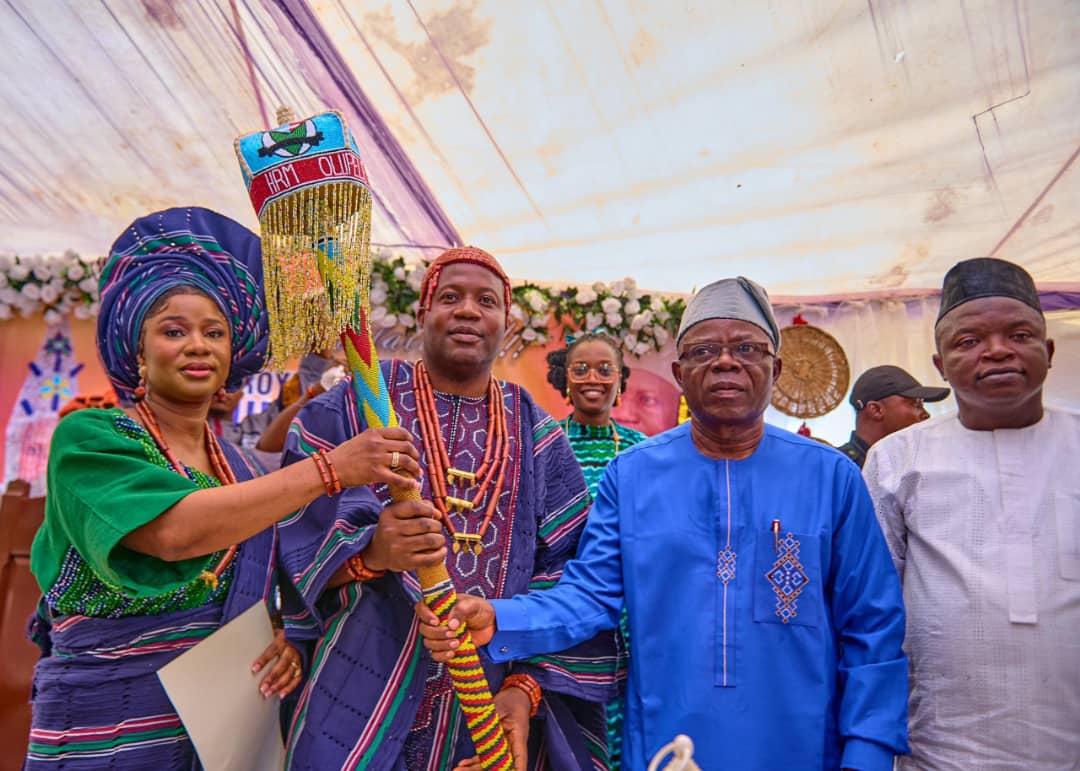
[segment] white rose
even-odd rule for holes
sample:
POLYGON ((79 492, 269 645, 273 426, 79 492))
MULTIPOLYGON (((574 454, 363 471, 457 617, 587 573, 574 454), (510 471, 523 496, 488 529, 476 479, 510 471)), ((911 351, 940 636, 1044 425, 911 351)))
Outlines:
POLYGON ((610 290, 613 295, 621 296, 625 293, 626 289, 625 281, 614 281, 610 286, 610 290))
POLYGON ((4 304, 0 304, 0 320, 7 320, 12 317, 12 313, 11 306, 4 304))
POLYGON ((389 285, 381 279, 382 278, 373 280, 371 287, 371 291, 380 290, 385 293, 389 289, 389 285))
POLYGON ((541 292, 535 290, 529 293, 528 301, 530 306, 533 311, 538 312, 546 310, 548 307, 548 301, 541 292))
POLYGON ((387 310, 385 306, 380 305, 372 308, 368 318, 372 322, 378 322, 386 316, 387 310))
POLYGON ((585 331, 591 331, 596 329, 602 325, 604 321, 604 315, 600 313, 587 313, 586 316, 585 331))
POLYGON ((0 272, 0 289, 4 288, 8 286, 8 281, 7 276, 4 272, 0 272))
POLYGON ((659 322, 663 323, 667 322, 671 318, 670 314, 666 308, 662 307, 656 311, 656 318, 659 322))
POLYGON ((613 329, 617 328, 622 324, 623 316, 617 312, 615 312, 606 314, 605 319, 608 326, 613 329))
POLYGON ((20 316, 25 317, 29 317, 34 315, 39 307, 39 303, 32 301, 28 301, 24 299, 19 301, 16 306, 20 316))
POLYGON ((597 293, 590 288, 585 288, 578 291, 574 299, 577 304, 582 305, 589 305, 596 301, 597 297, 597 293))
POLYGON ((599 294, 604 292, 607 288, 606 284, 601 281, 596 281, 592 286, 593 291, 599 294))
POLYGON ((387 298, 387 294, 385 290, 380 289, 373 287, 369 294, 370 301, 372 305, 381 305, 385 303, 387 298))
POLYGON ((647 342, 641 341, 634 346, 633 351, 634 355, 640 356, 650 351, 651 347, 647 342))
POLYGON ((40 285, 32 283, 26 283, 21 290, 21 294, 27 299, 35 301, 41 299, 41 289, 40 285))
POLYGON ((547 336, 537 331, 536 337, 534 342, 538 344, 542 344, 547 342, 547 336))
POLYGON ((393 274, 395 278, 399 280, 403 280, 406 278, 406 274, 405 270, 403 266, 399 266, 394 269, 393 274))
POLYGON ((59 292, 51 283, 41 287, 39 295, 41 300, 46 304, 52 304, 56 302, 60 295, 59 292))
POLYGON ((100 303, 97 301, 95 301, 90 304, 89 309, 91 315, 96 317, 99 313, 100 303))
POLYGON ((547 324, 547 315, 538 313, 533 315, 530 320, 531 327, 546 328, 547 324))
POLYGON ((406 275, 406 284, 414 291, 419 291, 422 283, 425 271, 417 268, 415 268, 406 275))
POLYGON ((527 328, 521 333, 522 339, 531 342, 536 340, 538 336, 537 332, 531 328, 527 328))
POLYGON ((408 309, 411 313, 414 316, 418 315, 419 307, 419 300, 415 300, 409 304, 408 309))
POLYGON ((16 303, 19 296, 19 292, 13 288, 9 287, 6 287, 0 290, 0 301, 4 304, 11 305, 16 303))
POLYGON ((623 336, 622 341, 624 345, 627 350, 632 351, 636 345, 638 341, 637 334, 628 333, 623 336))
POLYGON ((624 309, 626 313, 631 315, 638 314, 641 310, 641 306, 639 302, 635 299, 630 299, 625 305, 624 309))
POLYGON ((43 264, 44 258, 39 254, 35 254, 30 256, 20 258, 20 260, 31 271, 43 264))
POLYGON ((94 277, 90 276, 81 280, 78 284, 78 287, 84 292, 91 295, 96 294, 98 283, 94 277))
POLYGON ((510 318, 523 322, 526 320, 527 316, 523 309, 516 303, 513 303, 510 308, 510 318))
POLYGON ((384 317, 383 317, 379 323, 380 327, 388 329, 393 327, 397 325, 398 321, 396 314, 388 314, 384 317))
POLYGON ((19 263, 12 266, 8 272, 10 278, 14 281, 24 281, 30 276, 30 269, 20 261, 19 263))
POLYGON ((669 341, 669 333, 666 328, 658 326, 653 329, 653 335, 656 340, 659 347, 663 347, 669 341))
POLYGON ((414 327, 416 323, 415 319, 411 316, 403 313, 398 315, 398 320, 401 325, 402 326, 407 329, 410 329, 414 327))
POLYGON ((54 276, 51 267, 46 264, 37 266, 33 270, 33 275, 39 280, 43 282, 47 282, 54 276))
POLYGON ((639 331, 645 327, 648 321, 645 314, 641 313, 634 316, 631 320, 630 325, 630 329, 636 332, 639 331))
POLYGON ((49 309, 44 314, 44 319, 50 326, 58 324, 63 320, 63 316, 54 309, 49 309))
POLYGON ((0 253, 0 271, 8 272, 15 263, 15 256, 8 253, 0 253))
POLYGON ((602 300, 601 307, 604 313, 610 315, 622 309, 622 304, 620 300, 614 297, 609 297, 602 300))
POLYGON ((89 306, 81 303, 74 306, 73 314, 76 318, 81 320, 85 320, 90 318, 89 306))

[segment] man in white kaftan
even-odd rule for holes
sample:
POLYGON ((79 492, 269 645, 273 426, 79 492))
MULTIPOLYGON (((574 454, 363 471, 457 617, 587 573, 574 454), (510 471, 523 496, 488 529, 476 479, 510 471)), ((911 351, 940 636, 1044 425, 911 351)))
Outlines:
POLYGON ((959 264, 947 277, 937 331, 937 365, 956 392, 960 413, 918 424, 883 439, 871 451, 863 472, 902 582, 907 613, 906 649, 910 660, 910 757, 900 759, 901 769, 1057 771, 1080 768, 1080 441, 1080 415, 1042 407, 1041 387, 1053 353, 1031 278, 1016 266, 997 260, 974 260, 959 264))

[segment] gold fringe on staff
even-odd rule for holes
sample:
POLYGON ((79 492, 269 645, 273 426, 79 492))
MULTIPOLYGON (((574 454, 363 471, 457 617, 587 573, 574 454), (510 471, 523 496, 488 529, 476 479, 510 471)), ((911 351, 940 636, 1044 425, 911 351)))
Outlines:
POLYGON ((369 251, 372 203, 370 191, 364 186, 351 182, 335 182, 301 189, 268 203, 260 217, 266 300, 270 323, 270 368, 281 369, 291 359, 309 352, 332 348, 346 327, 357 326, 358 310, 368 311, 371 262, 369 251))

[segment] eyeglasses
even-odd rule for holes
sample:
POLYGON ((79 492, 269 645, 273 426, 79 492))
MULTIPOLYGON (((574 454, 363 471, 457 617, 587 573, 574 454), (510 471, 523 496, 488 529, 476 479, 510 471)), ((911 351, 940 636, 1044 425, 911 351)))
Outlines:
POLYGON ((584 362, 578 362, 571 365, 567 368, 568 379, 572 382, 583 382, 589 379, 590 372, 595 373, 596 380, 606 383, 613 382, 618 378, 619 374, 618 368, 614 363, 604 362, 594 366, 584 362))
POLYGON ((725 344, 714 342, 702 342, 688 346, 679 356, 680 361, 686 361, 694 365, 702 365, 710 363, 722 355, 723 351, 727 350, 732 358, 743 364, 759 364, 768 356, 774 356, 767 343, 753 342, 742 342, 725 344))

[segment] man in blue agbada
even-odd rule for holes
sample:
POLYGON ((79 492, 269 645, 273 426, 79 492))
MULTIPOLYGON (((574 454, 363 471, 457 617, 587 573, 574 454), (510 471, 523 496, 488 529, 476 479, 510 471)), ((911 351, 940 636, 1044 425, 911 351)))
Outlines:
POLYGON ((778 328, 764 289, 741 276, 705 286, 689 303, 677 337, 678 360, 672 366, 692 413, 691 421, 624 451, 608 466, 575 558, 554 589, 491 602, 463 596, 447 630, 422 603, 417 610, 426 644, 440 660, 458 645, 454 632, 464 621, 491 658, 501 662, 563 649, 616 625, 625 603, 633 642, 624 733, 624 765, 643 770, 656 752, 681 732, 693 738, 696 761, 704 768, 890 771, 894 754, 907 753, 907 663, 902 648, 905 621, 899 582, 858 468, 834 449, 765 424, 763 415, 781 368, 778 328))

